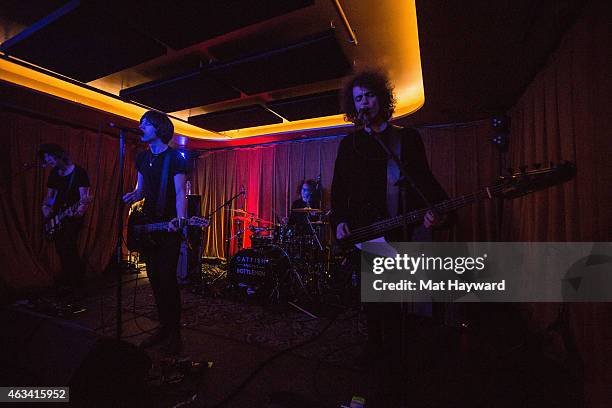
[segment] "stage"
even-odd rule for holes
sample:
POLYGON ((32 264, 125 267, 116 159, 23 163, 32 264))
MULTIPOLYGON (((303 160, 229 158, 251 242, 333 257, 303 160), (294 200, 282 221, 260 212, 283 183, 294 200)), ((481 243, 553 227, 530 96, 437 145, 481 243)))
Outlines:
MULTIPOLYGON (((199 285, 182 286, 182 331, 185 351, 176 357, 168 357, 155 347, 146 351, 152 362, 144 386, 118 400, 131 406, 168 407, 178 406, 209 407, 221 406, 234 407, 338 407, 349 402, 354 395, 365 397, 370 407, 385 407, 395 403, 403 388, 414 406, 449 407, 469 401, 471 406, 511 406, 510 402, 528 400, 539 405, 556 400, 563 407, 572 407, 580 393, 570 381, 570 372, 533 343, 536 339, 524 339, 505 333, 485 333, 474 327, 470 329, 435 323, 430 319, 420 319, 411 323, 409 355, 404 384, 398 384, 391 374, 398 359, 397 351, 388 353, 370 364, 358 361, 366 339, 364 314, 359 308, 335 304, 311 306, 310 310, 321 317, 315 319, 286 304, 263 306, 233 299, 226 294, 206 288, 198 294, 199 285)), ((86 328, 104 336, 114 336, 116 292, 113 276, 104 275, 91 281, 71 302, 52 293, 33 294, 17 303, 17 308, 40 313, 86 328)), ((158 324, 151 290, 145 271, 124 275, 123 298, 123 339, 137 346, 158 324)), ((98 395, 86 404, 101 403, 98 395)))

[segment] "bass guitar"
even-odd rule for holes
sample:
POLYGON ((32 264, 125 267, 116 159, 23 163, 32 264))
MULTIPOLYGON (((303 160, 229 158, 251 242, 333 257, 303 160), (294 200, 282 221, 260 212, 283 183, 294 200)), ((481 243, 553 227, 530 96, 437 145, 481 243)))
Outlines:
POLYGON ((576 166, 571 162, 565 161, 558 165, 547 168, 538 168, 528 172, 526 167, 522 167, 521 171, 507 176, 501 176, 496 184, 481 189, 474 193, 436 203, 433 208, 418 209, 398 216, 381 220, 351 229, 350 235, 338 242, 341 251, 348 251, 355 247, 360 248, 363 243, 370 242, 385 242, 384 235, 388 232, 403 226, 406 221, 409 225, 422 223, 426 213, 431 210, 438 214, 445 214, 484 199, 491 199, 495 197, 508 198, 516 198, 572 179, 576 173, 576 166))

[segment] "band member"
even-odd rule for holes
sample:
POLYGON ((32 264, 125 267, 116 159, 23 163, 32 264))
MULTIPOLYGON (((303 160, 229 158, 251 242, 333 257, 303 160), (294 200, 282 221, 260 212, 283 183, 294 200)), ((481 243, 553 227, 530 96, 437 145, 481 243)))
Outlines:
MULTIPOLYGON (((317 181, 312 179, 308 179, 300 183, 300 191, 299 189, 300 198, 294 201, 291 206, 291 210, 296 209, 306 208, 306 207, 319 209, 321 206, 321 202, 320 193, 317 187, 317 181)), ((295 212, 291 211, 288 223, 294 226, 298 229, 303 229, 307 228, 307 220, 308 214, 295 212)), ((316 219, 311 217, 311 221, 316 221, 316 219)))
MULTIPOLYGON (((341 141, 336 158, 331 193, 331 222, 337 240, 349 236, 353 227, 368 225, 377 218, 387 218, 401 213, 401 205, 399 184, 400 170, 395 160, 390 157, 388 151, 393 152, 407 170, 417 187, 432 204, 448 198, 446 194, 431 172, 426 157, 423 143, 417 130, 391 125, 389 121, 394 111, 395 101, 391 85, 387 77, 376 71, 358 73, 344 85, 342 103, 346 118, 357 125, 358 130, 341 141), (381 146, 381 142, 387 146, 387 150, 381 146)), ((361 362, 393 350, 398 350, 399 312, 397 305, 367 304, 368 340, 361 362)), ((410 228, 407 240, 431 240, 431 229, 445 221, 443 216, 437 216, 430 210, 424 217, 422 226, 410 228)), ((428 207, 416 190, 407 184, 406 188, 407 206, 406 211, 428 207)), ((391 241, 405 241, 401 229, 388 234, 387 239, 391 241)))
POLYGON ((136 189, 124 195, 123 200, 129 205, 144 198, 143 211, 147 217, 157 220, 171 220, 168 224, 168 233, 159 233, 155 240, 155 245, 141 254, 146 264, 147 275, 151 285, 156 303, 160 326, 153 335, 141 343, 142 348, 164 343, 164 352, 177 355, 182 349, 180 329, 181 299, 176 275, 180 246, 180 236, 177 232, 176 219, 186 217, 186 199, 185 190, 186 162, 179 152, 168 146, 174 132, 173 124, 165 114, 155 111, 148 111, 142 116, 139 126, 143 133, 141 140, 149 145, 149 149, 139 154, 136 160, 138 179, 136 189))
POLYGON ((56 144, 43 144, 39 147, 38 156, 48 166, 52 167, 47 184, 47 193, 42 206, 42 213, 46 219, 61 211, 67 211, 68 217, 63 219, 61 226, 54 238, 55 248, 60 260, 61 268, 61 273, 58 277, 57 284, 71 291, 82 286, 85 275, 85 264, 79 255, 77 246, 79 235, 83 222, 82 218, 88 207, 90 199, 89 197, 90 183, 87 173, 83 168, 74 164, 69 157, 67 152, 60 146, 56 144), (70 210, 76 203, 80 203, 74 212, 70 210))

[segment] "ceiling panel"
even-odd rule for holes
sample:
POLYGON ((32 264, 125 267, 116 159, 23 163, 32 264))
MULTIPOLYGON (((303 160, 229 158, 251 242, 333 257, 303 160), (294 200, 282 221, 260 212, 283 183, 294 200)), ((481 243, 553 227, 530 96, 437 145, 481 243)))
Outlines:
POLYGON ((351 66, 335 36, 333 30, 304 39, 298 43, 240 58, 233 62, 221 65, 213 69, 214 75, 250 95, 322 81, 341 78, 350 72, 351 66))
POLYGON ((280 100, 267 103, 268 108, 285 118, 292 121, 332 115, 341 113, 339 98, 339 90, 302 96, 294 98, 280 100))
POLYGON ((3 43, 0 49, 8 54, 85 83, 166 54, 166 48, 140 32, 125 25, 116 24, 107 13, 108 9, 99 9, 90 5, 84 6, 78 1, 73 1, 32 25, 22 32, 3 43))
POLYGON ((122 14, 130 16, 129 21, 139 27, 145 32, 174 49, 181 49, 216 37, 250 25, 270 19, 314 4, 314 0, 255 0, 194 1, 183 3, 179 3, 172 1, 132 1, 128 2, 113 0, 115 4, 121 6, 122 14))
POLYGON ((172 112, 199 106, 206 105, 226 100, 234 99, 240 97, 240 92, 216 80, 205 72, 199 69, 195 71, 171 78, 150 82, 130 88, 125 89, 120 92, 120 96, 166 112, 172 112))
POLYGON ((192 124, 209 130, 220 131, 273 124, 282 123, 282 119, 262 106, 260 105, 252 105, 244 107, 200 115, 190 117, 188 121, 192 124))

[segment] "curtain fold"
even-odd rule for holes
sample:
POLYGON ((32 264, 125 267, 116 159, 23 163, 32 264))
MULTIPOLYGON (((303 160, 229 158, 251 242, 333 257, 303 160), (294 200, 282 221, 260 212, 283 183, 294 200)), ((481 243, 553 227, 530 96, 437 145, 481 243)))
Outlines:
MULTIPOLYGON (((576 162, 577 176, 570 182, 504 203, 503 236, 509 241, 612 241, 612 114, 610 73, 612 69, 609 17, 612 13, 611 2, 591 1, 585 8, 582 15, 564 36, 556 51, 551 54, 547 63, 524 92, 510 112, 512 120, 508 163, 515 168, 522 164, 558 162, 563 159, 576 162)), ((608 407, 612 393, 612 310, 612 305, 604 303, 571 303, 568 307, 570 329, 584 364, 584 385, 585 407, 608 407)), ((560 304, 522 304, 530 316, 533 330, 544 331, 549 323, 555 320, 560 304)))

